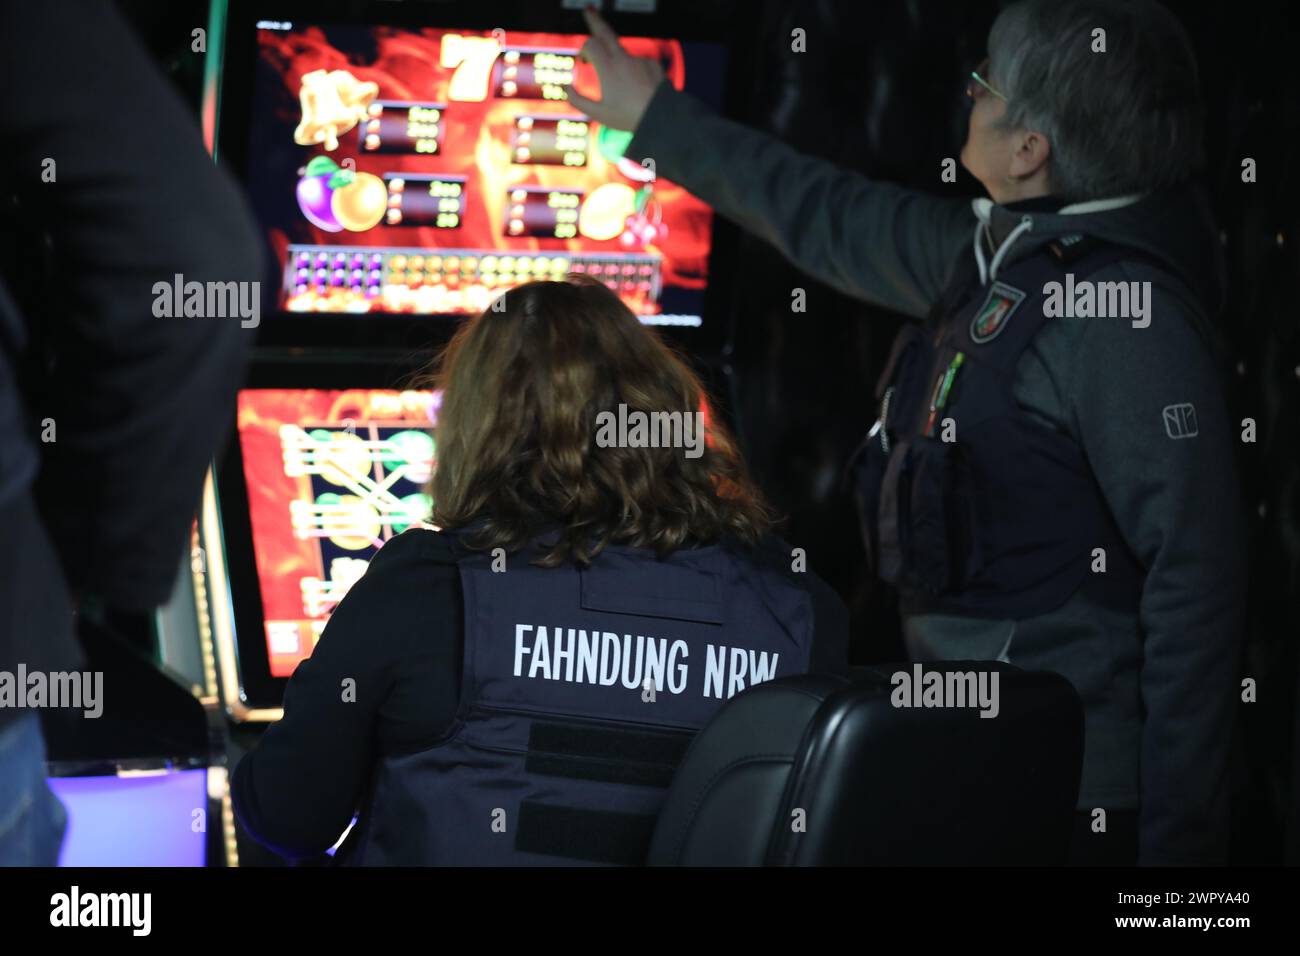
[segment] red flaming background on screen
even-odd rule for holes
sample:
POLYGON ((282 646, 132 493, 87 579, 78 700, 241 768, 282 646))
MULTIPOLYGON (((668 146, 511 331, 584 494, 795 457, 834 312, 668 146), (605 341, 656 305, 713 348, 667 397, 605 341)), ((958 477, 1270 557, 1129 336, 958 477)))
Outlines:
MULTIPOLYGON (((272 229, 272 243, 287 271, 282 306, 293 311, 352 311, 477 312, 509 284, 581 270, 608 282, 638 315, 657 315, 662 287, 702 290, 707 280, 711 211, 705 204, 622 153, 631 137, 590 121, 566 101, 568 84, 598 90, 594 69, 576 57, 586 37, 568 34, 366 28, 374 46, 373 58, 338 49, 320 28, 259 31, 260 54, 282 80, 298 108, 282 110, 275 120, 302 152, 298 203, 306 210, 292 235, 272 229), (412 202, 429 202, 429 196, 441 197, 440 227, 412 214, 412 202), (347 260, 318 248, 305 252, 302 247, 347 247, 347 260), (429 176, 448 177, 435 188, 427 186, 429 176)), ((660 59, 676 88, 685 84, 682 45, 672 39, 624 38, 629 53, 660 59)))

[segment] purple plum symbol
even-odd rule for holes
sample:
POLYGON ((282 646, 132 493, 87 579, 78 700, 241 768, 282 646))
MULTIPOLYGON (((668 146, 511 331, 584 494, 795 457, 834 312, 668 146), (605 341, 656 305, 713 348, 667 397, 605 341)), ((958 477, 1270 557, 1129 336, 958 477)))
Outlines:
POLYGON ((344 228, 333 213, 332 202, 334 191, 340 184, 338 174, 342 171, 334 161, 324 156, 317 156, 308 163, 296 188, 297 201, 304 216, 317 227, 330 232, 341 232, 344 228))

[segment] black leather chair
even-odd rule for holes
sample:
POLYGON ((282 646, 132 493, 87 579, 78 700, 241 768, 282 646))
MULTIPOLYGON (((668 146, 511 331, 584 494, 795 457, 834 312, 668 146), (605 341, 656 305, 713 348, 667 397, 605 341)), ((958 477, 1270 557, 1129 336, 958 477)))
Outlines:
POLYGON ((803 675, 756 685, 729 701, 694 740, 676 774, 654 832, 648 858, 649 865, 1052 865, 1066 862, 1082 765, 1083 719, 1079 696, 1063 677, 987 662, 925 664, 925 672, 981 671, 998 674, 999 715, 986 719, 974 708, 902 708, 891 703, 893 673, 913 670, 911 663, 855 669, 851 676, 803 675))

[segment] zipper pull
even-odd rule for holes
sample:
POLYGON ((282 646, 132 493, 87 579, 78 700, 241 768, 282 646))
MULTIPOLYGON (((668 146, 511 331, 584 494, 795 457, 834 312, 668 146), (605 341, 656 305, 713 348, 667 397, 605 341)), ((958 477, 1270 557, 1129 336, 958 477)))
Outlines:
POLYGON ((889 386, 882 399, 879 417, 870 430, 867 437, 869 441, 879 433, 881 449, 887 455, 890 451, 890 445, 885 425, 892 396, 895 390, 895 386, 889 386))

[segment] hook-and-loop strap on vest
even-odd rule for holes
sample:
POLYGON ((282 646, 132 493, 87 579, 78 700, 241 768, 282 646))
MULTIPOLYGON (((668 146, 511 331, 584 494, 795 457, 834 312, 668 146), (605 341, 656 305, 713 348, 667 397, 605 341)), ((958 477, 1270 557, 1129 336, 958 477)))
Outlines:
POLYGON ((964 276, 939 300, 937 321, 924 328, 912 322, 900 332, 876 391, 881 417, 856 455, 854 477, 868 555, 877 574, 903 591, 923 595, 930 607, 951 613, 998 618, 1028 618, 1056 609, 1084 586, 1100 601, 1118 607, 1135 606, 1143 573, 1120 537, 1081 448, 1071 436, 1030 415, 1014 398, 1012 388, 1017 362, 1046 321, 1130 321, 1121 317, 1069 319, 1044 315, 1044 285, 1073 274, 1076 283, 1121 258, 1135 258, 1134 250, 1081 237, 1067 237, 1011 265, 986 286, 964 276), (1095 548, 1106 551, 1106 574, 1091 573, 1095 548))
POLYGON ((808 593, 774 567, 721 546, 680 550, 662 560, 637 548, 609 547, 586 569, 536 567, 531 549, 495 563, 489 554, 466 553, 459 563, 464 602, 464 653, 461 699, 456 723, 446 739, 421 752, 384 758, 377 773, 354 862, 377 864, 509 865, 530 864, 638 864, 644 861, 656 817, 675 769, 692 737, 726 700, 752 684, 808 671, 814 614, 808 593))

